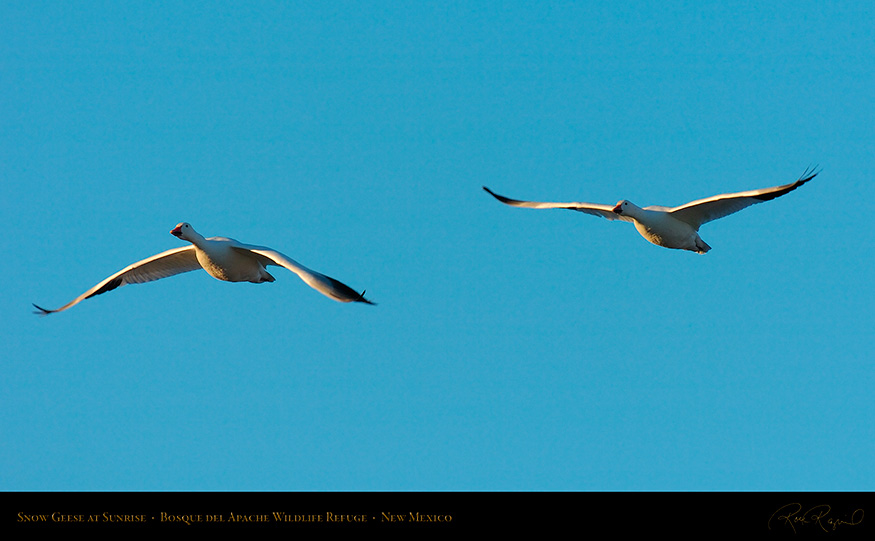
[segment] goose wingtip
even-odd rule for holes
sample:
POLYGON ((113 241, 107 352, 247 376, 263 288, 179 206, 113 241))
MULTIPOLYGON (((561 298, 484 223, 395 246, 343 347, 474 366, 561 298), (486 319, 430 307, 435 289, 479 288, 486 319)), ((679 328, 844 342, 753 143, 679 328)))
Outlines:
POLYGON ((46 316, 56 311, 52 310, 45 309, 39 306, 34 303, 31 304, 39 311, 33 311, 34 314, 41 316, 46 316))
POLYGON ((805 172, 801 175, 798 181, 799 185, 803 184, 809 181, 815 177, 822 172, 822 168, 817 164, 813 165, 809 165, 806 169, 805 172))

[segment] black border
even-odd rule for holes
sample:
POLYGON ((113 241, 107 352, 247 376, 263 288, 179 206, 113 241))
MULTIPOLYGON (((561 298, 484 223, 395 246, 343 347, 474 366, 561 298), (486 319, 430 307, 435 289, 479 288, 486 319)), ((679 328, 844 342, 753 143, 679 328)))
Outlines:
POLYGON ((2 529, 34 534, 43 531, 107 531, 115 534, 131 531, 204 533, 225 530, 283 534, 348 532, 411 533, 423 532, 448 533, 467 531, 512 533, 520 530, 580 534, 655 534, 706 535, 733 534, 767 536, 855 538, 862 536, 873 538, 869 522, 875 519, 875 494, 868 492, 841 493, 837 492, 702 492, 698 493, 630 492, 579 493, 575 492, 341 492, 6 492, 2 513, 2 529), (291 519, 277 522, 272 513, 286 513, 291 519))

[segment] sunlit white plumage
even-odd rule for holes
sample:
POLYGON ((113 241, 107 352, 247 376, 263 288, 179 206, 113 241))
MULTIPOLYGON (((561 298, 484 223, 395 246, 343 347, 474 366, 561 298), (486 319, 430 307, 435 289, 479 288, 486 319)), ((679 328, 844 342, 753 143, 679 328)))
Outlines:
POLYGON ((39 310, 38 314, 44 315, 65 310, 90 297, 101 294, 127 284, 144 283, 202 268, 213 277, 223 281, 260 283, 275 281, 274 277, 267 272, 266 267, 272 265, 284 267, 298 275, 309 286, 332 299, 341 302, 359 302, 375 304, 339 281, 309 269, 275 250, 266 247, 243 244, 233 239, 221 237, 204 238, 193 229, 190 224, 184 222, 177 225, 170 233, 181 239, 188 241, 191 245, 166 251, 132 264, 102 281, 69 303, 55 310, 49 310, 33 305, 39 310))
POLYGON ((515 200, 497 194, 485 187, 482 188, 504 204, 519 207, 541 209, 567 209, 603 217, 609 220, 619 220, 632 222, 640 234, 651 243, 668 248, 688 250, 703 254, 712 248, 700 238, 698 231, 701 225, 739 211, 751 205, 774 199, 792 191, 815 177, 820 172, 809 169, 795 182, 781 186, 749 191, 719 195, 695 201, 673 208, 654 206, 641 208, 626 200, 619 201, 615 206, 578 202, 539 202, 515 200))

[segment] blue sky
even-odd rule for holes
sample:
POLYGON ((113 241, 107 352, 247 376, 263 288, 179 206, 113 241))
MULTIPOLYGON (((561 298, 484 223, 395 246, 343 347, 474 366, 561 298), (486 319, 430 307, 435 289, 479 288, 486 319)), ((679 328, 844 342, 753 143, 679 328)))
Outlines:
POLYGON ((873 404, 872 172, 875 168, 875 45, 870 2, 756 2, 567 3, 211 2, 4 2, 0 10, 0 207, 7 255, 2 277, 1 490, 522 490, 872 490, 875 486, 873 404), (281 268, 272 284, 228 284, 200 271, 112 291, 45 319, 32 315, 30 302, 57 308, 124 266, 180 244, 168 230, 185 220, 200 232, 268 246, 369 294, 378 306, 333 303, 281 268), (714 248, 706 256, 655 247, 628 225, 572 212, 513 209, 495 202, 480 186, 521 199, 677 205, 706 196, 789 183, 815 163, 824 171, 798 191, 702 227, 701 236, 714 248))

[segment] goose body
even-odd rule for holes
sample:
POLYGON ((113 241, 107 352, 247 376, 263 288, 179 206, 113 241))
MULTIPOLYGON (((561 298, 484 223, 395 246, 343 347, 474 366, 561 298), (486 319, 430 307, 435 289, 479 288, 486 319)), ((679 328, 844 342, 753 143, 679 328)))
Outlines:
POLYGON ((38 314, 45 315, 65 310, 88 298, 110 291, 123 285, 148 282, 201 268, 216 279, 232 282, 250 282, 255 283, 272 282, 276 280, 265 268, 271 265, 284 267, 298 275, 306 284, 328 297, 339 302, 359 302, 375 304, 364 297, 364 292, 358 293, 343 283, 312 270, 270 248, 240 243, 233 239, 222 237, 205 238, 195 231, 190 224, 184 222, 177 225, 170 233, 192 244, 166 251, 137 262, 110 276, 67 304, 57 309, 51 310, 34 305, 39 310, 38 314))
POLYGON ((789 184, 769 188, 719 195, 695 201, 673 208, 657 206, 639 207, 627 200, 621 200, 614 206, 580 202, 542 202, 515 200, 496 194, 484 185, 483 189, 504 204, 517 207, 541 209, 567 209, 602 217, 611 220, 632 221, 640 235, 653 244, 667 248, 687 250, 703 254, 712 248, 700 238, 698 231, 703 224, 739 211, 751 205, 771 200, 791 192, 815 177, 819 173, 812 170, 807 170, 798 180, 789 184))

